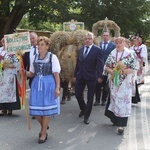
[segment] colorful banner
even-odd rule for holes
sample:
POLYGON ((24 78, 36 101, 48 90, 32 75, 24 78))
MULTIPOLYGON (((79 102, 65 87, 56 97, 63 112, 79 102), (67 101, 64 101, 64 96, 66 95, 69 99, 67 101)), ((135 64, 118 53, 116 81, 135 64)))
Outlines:
POLYGON ((77 22, 73 20, 69 21, 71 22, 64 22, 63 25, 63 30, 65 31, 69 31, 67 32, 71 31, 82 30, 84 30, 84 22, 77 22))
POLYGON ((8 53, 14 53, 18 51, 22 51, 25 52, 30 51, 31 44, 30 40, 30 36, 29 32, 23 32, 19 33, 16 33, 12 34, 4 35, 4 39, 6 50, 8 53))

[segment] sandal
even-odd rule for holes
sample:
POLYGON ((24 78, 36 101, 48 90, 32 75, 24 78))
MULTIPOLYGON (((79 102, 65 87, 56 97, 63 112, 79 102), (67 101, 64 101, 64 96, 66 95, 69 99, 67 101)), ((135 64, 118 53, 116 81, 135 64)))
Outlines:
POLYGON ((3 110, 0 112, 0 116, 3 116, 7 114, 7 110, 3 110))

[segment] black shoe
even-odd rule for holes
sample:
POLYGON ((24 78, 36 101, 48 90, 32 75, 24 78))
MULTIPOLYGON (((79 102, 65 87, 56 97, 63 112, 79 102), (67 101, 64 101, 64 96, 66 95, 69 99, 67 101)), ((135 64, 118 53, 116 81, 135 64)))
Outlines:
POLYGON ((62 99, 60 103, 63 105, 64 103, 65 105, 65 99, 62 99))
POLYGON ((101 103, 100 102, 96 101, 95 101, 96 102, 92 105, 97 106, 101 103))
POLYGON ((87 124, 91 123, 90 122, 89 119, 84 119, 84 123, 87 124))
POLYGON ((82 111, 79 113, 79 117, 85 116, 84 115, 84 111, 82 111))
POLYGON ((35 116, 32 116, 32 119, 36 119, 35 116))
POLYGON ((101 105, 101 106, 105 106, 106 104, 106 102, 102 102, 101 105))
POLYGON ((48 134, 46 134, 46 136, 44 140, 40 139, 39 139, 38 143, 41 144, 46 142, 48 134))
POLYGON ((118 130, 118 134, 122 135, 124 133, 124 129, 123 128, 119 128, 118 130))

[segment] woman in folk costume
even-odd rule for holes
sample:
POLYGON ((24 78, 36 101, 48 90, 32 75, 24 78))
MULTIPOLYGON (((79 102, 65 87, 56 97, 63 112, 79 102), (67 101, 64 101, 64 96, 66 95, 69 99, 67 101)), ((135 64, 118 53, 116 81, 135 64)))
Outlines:
POLYGON ((145 44, 143 44, 142 39, 141 37, 138 38, 139 42, 139 47, 140 47, 144 50, 145 56, 144 54, 143 64, 144 70, 144 74, 148 72, 148 53, 147 48, 145 44))
POLYGON ((38 38, 38 48, 39 54, 36 54, 33 63, 30 67, 30 71, 26 71, 27 77, 31 77, 35 76, 32 82, 31 87, 29 103, 29 107, 30 115, 35 117, 40 124, 41 128, 39 135, 39 139, 38 142, 39 144, 44 143, 47 139, 48 134, 47 133, 47 128, 50 120, 50 116, 52 116, 60 113, 60 104, 59 100, 60 90, 60 80, 59 76, 60 70, 60 65, 58 59, 55 55, 48 51, 50 43, 49 39, 44 36, 42 36, 38 38))
POLYGON ((133 39, 133 44, 134 44, 130 49, 134 51, 135 51, 136 55, 137 55, 137 59, 139 63, 139 68, 137 72, 137 83, 138 85, 143 84, 144 84, 144 73, 145 75, 144 70, 143 64, 145 59, 146 54, 144 49, 141 45, 139 41, 139 37, 135 36, 133 39))
POLYGON ((130 50, 124 47, 125 43, 125 39, 123 37, 119 37, 115 39, 116 47, 110 54, 107 59, 104 68, 104 75, 108 73, 109 84, 110 88, 110 94, 108 102, 106 107, 105 114, 112 121, 113 125, 118 126, 118 133, 121 134, 124 132, 124 127, 127 126, 127 120, 131 113, 131 107, 132 87, 132 78, 134 71, 136 68, 136 62, 135 58, 130 50))
POLYGON ((15 110, 19 110, 21 106, 20 105, 20 101, 18 89, 17 84, 17 73, 20 67, 19 59, 18 59, 16 54, 10 54, 6 53, 5 48, 4 39, 1 40, 3 47, 0 48, 1 67, 0 73, 1 71, 0 80, 0 110, 2 110, 0 114, 0 116, 7 115, 12 115, 12 111, 15 110))
POLYGON ((132 78, 133 82, 132 85, 133 83, 132 90, 132 103, 136 104, 141 101, 138 88, 137 81, 137 72, 139 68, 139 62, 136 54, 134 50, 130 49, 130 48, 131 46, 130 40, 129 39, 125 39, 125 47, 127 48, 131 50, 131 51, 133 54, 136 60, 136 70, 135 70, 132 78))

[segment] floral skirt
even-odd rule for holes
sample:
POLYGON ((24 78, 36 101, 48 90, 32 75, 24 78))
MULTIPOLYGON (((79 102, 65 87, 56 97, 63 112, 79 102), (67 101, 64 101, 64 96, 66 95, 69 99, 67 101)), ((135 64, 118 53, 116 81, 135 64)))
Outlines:
POLYGON ((119 117, 115 115, 112 111, 108 110, 108 108, 110 104, 110 95, 109 95, 107 103, 105 110, 105 116, 109 118, 112 123, 116 126, 120 127, 124 127, 127 126, 128 118, 129 117, 119 117))
POLYGON ((47 76, 35 76, 32 82, 31 87, 30 95, 29 106, 29 112, 31 116, 51 116, 55 115, 60 114, 60 104, 59 97, 57 98, 55 98, 54 94, 56 86, 55 81, 53 75, 49 75, 47 76))
MULTIPOLYGON (((3 109, 10 110, 17 110, 21 109, 20 99, 19 94, 18 88, 16 85, 15 90, 16 90, 16 94, 15 98, 16 96, 16 101, 14 102, 7 103, 9 102, 5 103, 0 103, 0 110, 5 110, 3 109)), ((15 76, 15 82, 17 86, 17 79, 15 76)))

